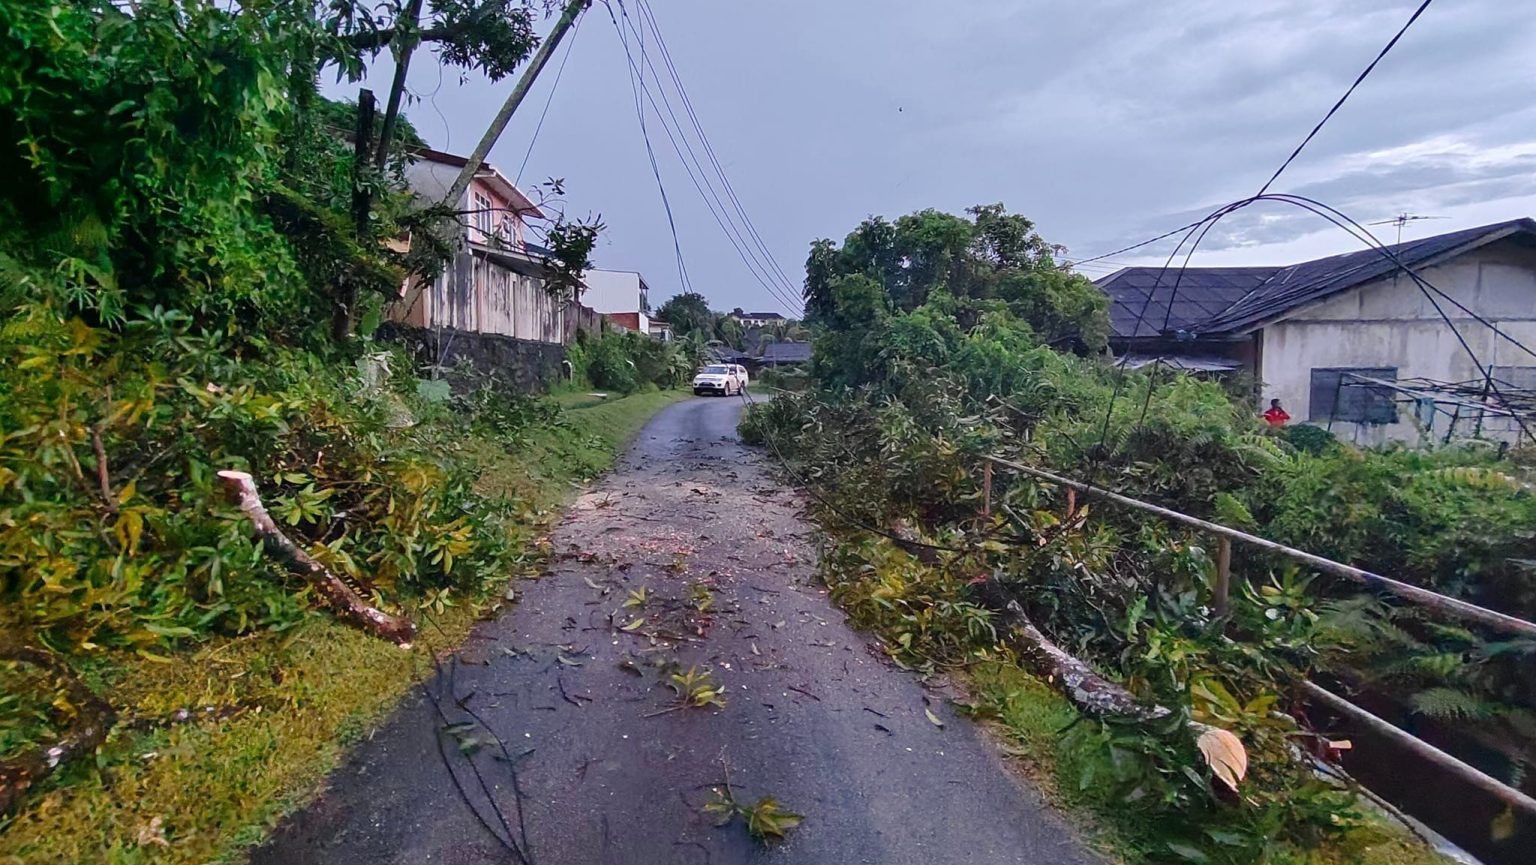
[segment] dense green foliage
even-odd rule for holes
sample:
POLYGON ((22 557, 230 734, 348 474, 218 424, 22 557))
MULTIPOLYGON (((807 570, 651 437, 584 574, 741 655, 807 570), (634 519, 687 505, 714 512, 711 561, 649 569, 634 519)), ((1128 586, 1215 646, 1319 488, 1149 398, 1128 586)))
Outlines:
POLYGON ((628 394, 647 388, 673 388, 685 384, 693 374, 697 360, 690 352, 688 343, 667 343, 636 333, 605 333, 599 334, 579 333, 575 342, 568 347, 567 356, 572 365, 575 379, 590 386, 628 394))
POLYGON ((743 435, 783 453, 824 502, 829 526, 856 530, 826 561, 831 592, 865 625, 880 628, 903 663, 932 667, 994 656, 996 638, 972 587, 981 579, 1002 586, 1058 644, 1121 681, 1139 698, 1174 710, 1164 725, 1084 723, 1073 731, 1088 748, 1113 757, 1081 781, 1113 792, 1138 819, 1147 853, 1204 862, 1257 862, 1273 842, 1311 843, 1358 820, 1350 796, 1320 781, 1291 747, 1325 753, 1288 697, 1293 681, 1321 673, 1374 686, 1413 710, 1482 722, 1499 733, 1536 727, 1520 666, 1536 648, 1527 641, 1495 640, 1305 574, 1286 562, 1237 551, 1232 614, 1218 619, 1210 595, 1214 542, 1140 514, 1067 497, 1061 489, 998 469, 992 483, 993 517, 980 518, 983 454, 1031 463, 1528 617, 1536 612, 1524 563, 1536 553, 1536 499, 1522 469, 1475 445, 1431 452, 1357 450, 1300 431, 1277 435, 1218 383, 1156 369, 1129 373, 1085 352, 1103 345, 1103 303, 1085 297, 1094 287, 1059 271, 1027 223, 988 207, 969 220, 931 212, 865 223, 839 248, 821 241, 812 250, 806 296, 819 324, 811 389, 757 407, 743 423, 743 435), (1212 795, 1185 719, 1223 726, 1241 735, 1253 760, 1240 807, 1212 795), (940 553, 928 564, 859 530, 861 526, 894 527, 966 553, 940 553))
MULTIPOLYGON (((474 465, 440 445, 444 425, 514 448, 528 430, 562 424, 559 413, 539 403, 485 393, 451 395, 441 382, 418 382, 406 359, 365 339, 407 274, 431 276, 449 250, 433 236, 452 209, 415 210, 402 178, 414 132, 400 121, 381 162, 353 160, 354 107, 320 98, 315 83, 322 71, 354 76, 411 22, 394 22, 397 7, 273 0, 231 5, 198 0, 85 1, 0 4, 0 256, 0 636, 49 648, 73 665, 100 669, 171 656, 218 638, 290 630, 314 614, 311 591, 263 554, 247 521, 215 486, 218 469, 248 469, 284 532, 384 608, 428 614, 502 584, 519 551, 508 534, 523 512, 516 501, 478 489, 474 465), (398 253, 383 241, 408 233, 412 249, 398 253)), ((434 2, 421 29, 442 62, 500 77, 534 48, 531 4, 434 2)), ((0 667, 40 691, 0 702, 0 760, 69 726, 76 711, 46 677, 5 658, 0 667)), ((557 224, 550 229, 552 290, 565 290, 560 276, 585 269, 596 226, 557 224)))

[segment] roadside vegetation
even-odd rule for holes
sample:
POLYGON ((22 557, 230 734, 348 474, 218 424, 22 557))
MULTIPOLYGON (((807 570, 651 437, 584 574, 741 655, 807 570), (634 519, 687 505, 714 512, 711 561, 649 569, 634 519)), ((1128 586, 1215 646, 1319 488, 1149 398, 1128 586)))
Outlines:
MULTIPOLYGON (((1273 433, 1260 425, 1250 397, 1184 374, 1121 371, 1102 360, 1108 333, 1104 298, 1086 279, 1057 268, 1054 249, 1021 217, 987 205, 958 216, 931 211, 864 222, 842 244, 814 243, 808 264, 807 311, 817 334, 809 388, 752 408, 742 434, 780 453, 815 495, 824 524, 836 539, 822 559, 827 585, 858 624, 878 631, 894 660, 922 671, 964 671, 976 692, 974 713, 998 721, 1068 802, 1097 811, 1124 859, 1149 862, 1424 861, 1431 858, 1366 810, 1348 783, 1319 774, 1339 753, 1294 695, 1296 682, 1316 678, 1527 746, 1536 738, 1536 719, 1521 671, 1536 646, 1483 633, 1266 558, 1234 550, 1232 612, 1218 616, 1210 592, 1216 546, 1210 539, 998 469, 991 486, 992 516, 983 516, 983 455, 1035 465, 1528 618, 1536 611, 1526 564, 1536 552, 1526 454, 1475 443, 1429 451, 1355 449, 1312 427, 1273 433), (1000 594, 1059 646, 1147 705, 1169 710, 1157 720, 1087 716, 1019 671, 1018 658, 1000 643, 996 599, 1000 594), (1247 750, 1246 776, 1231 790, 1194 733, 1210 726, 1236 733, 1247 750)), ((1505 779, 1520 782, 1519 761, 1505 779)))
MULTIPOLYGON (((354 160, 355 107, 320 97, 317 75, 356 75, 379 53, 393 24, 345 4, 258 3, 227 7, 200 0, 144 0, 128 9, 104 1, 0 6, 0 125, 8 136, 0 201, 0 862, 209 862, 228 858, 314 789, 344 747, 404 693, 435 649, 449 646, 507 597, 508 582, 538 566, 542 528, 574 486, 602 471, 647 415, 671 400, 679 363, 631 340, 589 335, 576 353, 576 387, 605 386, 636 395, 580 409, 488 389, 452 391, 437 370, 414 370, 405 354, 372 339, 384 307, 408 275, 432 277, 448 252, 440 228, 463 215, 413 202, 402 180, 414 131, 396 115, 377 160, 354 160), (274 557, 217 477, 221 470, 248 472, 277 528, 365 605, 416 623, 410 651, 335 622, 327 596, 274 557), (602 381, 606 365, 638 372, 624 381, 602 381), (385 242, 410 234, 408 252, 385 242)), ((426 38, 442 64, 503 77, 533 50, 531 3, 433 5, 426 38)), ((584 266, 598 227, 556 220, 545 228, 551 291, 564 297, 584 266)))

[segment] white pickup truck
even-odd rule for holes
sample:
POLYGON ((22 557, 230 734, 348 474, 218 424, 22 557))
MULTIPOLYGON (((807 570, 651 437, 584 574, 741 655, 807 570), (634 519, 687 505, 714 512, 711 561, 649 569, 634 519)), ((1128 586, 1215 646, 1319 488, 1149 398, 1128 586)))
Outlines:
POLYGON ((733 396, 746 390, 749 380, 748 372, 742 366, 731 364, 716 364, 703 367, 694 378, 692 385, 694 393, 699 396, 710 395, 733 396))

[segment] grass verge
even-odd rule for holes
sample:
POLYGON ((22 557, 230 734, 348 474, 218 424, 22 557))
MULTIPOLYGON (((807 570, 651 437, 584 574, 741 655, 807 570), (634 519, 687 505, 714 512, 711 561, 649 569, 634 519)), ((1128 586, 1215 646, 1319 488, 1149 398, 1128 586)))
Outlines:
MULTIPOLYGON (((287 813, 315 796, 350 744, 365 736, 430 667, 430 651, 457 644, 499 601, 467 599, 434 612, 414 650, 404 651, 315 614, 291 631, 212 641, 157 661, 132 656, 107 659, 83 674, 126 715, 93 766, 72 766, 31 797, 9 824, 0 824, 0 864, 100 863, 118 865, 236 862, 287 813), (226 720, 154 726, 135 725, 134 718, 159 719, 181 708, 250 706, 226 720)), ((484 492, 505 494, 523 505, 516 525, 508 527, 528 551, 522 562, 527 570, 537 566, 534 538, 547 529, 578 486, 602 472, 651 415, 687 394, 671 391, 648 393, 565 409, 563 425, 530 430, 521 446, 511 453, 486 440, 443 433, 443 444, 476 462, 484 492)))

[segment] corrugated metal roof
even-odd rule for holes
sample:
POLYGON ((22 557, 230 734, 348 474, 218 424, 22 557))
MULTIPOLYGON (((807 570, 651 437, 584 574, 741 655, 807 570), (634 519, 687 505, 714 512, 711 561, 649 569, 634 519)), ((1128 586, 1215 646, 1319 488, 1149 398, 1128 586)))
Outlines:
MULTIPOLYGON (((1177 268, 1139 267, 1122 269, 1096 283, 1111 299, 1110 319, 1116 337, 1153 337, 1182 330, 1199 335, 1240 334, 1304 306, 1392 273, 1397 266, 1376 250, 1372 249, 1323 258, 1286 267, 1188 268, 1181 274, 1177 268)), ((1536 221, 1525 218, 1458 231, 1388 247, 1406 265, 1412 268, 1448 254, 1464 251, 1516 234, 1536 236, 1536 221)))
POLYGON ((811 360, 812 348, 811 343, 801 342, 781 342, 767 344, 763 349, 762 360, 766 362, 783 363, 805 362, 811 360))
POLYGON ((1275 267, 1189 268, 1181 276, 1177 268, 1136 267, 1122 269, 1097 283, 1111 298, 1110 318, 1115 335, 1123 337, 1155 337, 1166 329, 1170 331, 1187 330, 1219 314, 1247 295, 1281 268, 1275 267), (1170 297, 1174 308, 1169 312, 1170 297))

